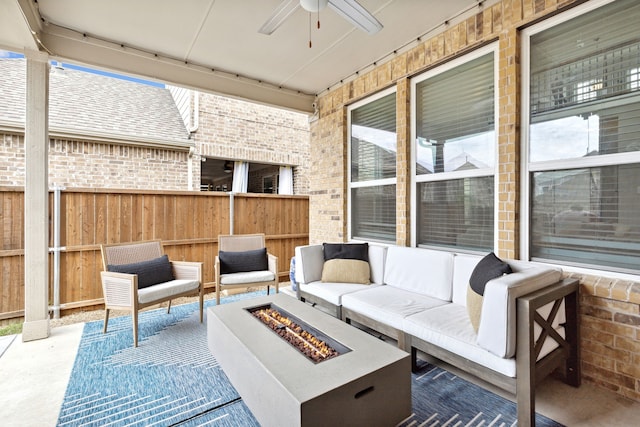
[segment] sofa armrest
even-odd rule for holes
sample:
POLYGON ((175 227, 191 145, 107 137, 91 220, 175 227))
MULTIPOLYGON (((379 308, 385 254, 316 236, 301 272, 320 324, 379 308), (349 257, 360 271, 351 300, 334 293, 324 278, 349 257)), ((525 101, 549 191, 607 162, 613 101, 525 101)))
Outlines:
POLYGON ((296 264, 295 276, 296 280, 299 284, 305 284, 321 280, 324 263, 324 255, 322 245, 309 245, 305 246, 299 246, 295 248, 296 264))
POLYGON ((535 386, 543 378, 564 364, 565 383, 579 388, 581 381, 580 356, 580 319, 578 305, 579 282, 575 279, 565 279, 557 283, 524 296, 518 299, 517 321, 518 325, 516 370, 517 374, 516 396, 517 402, 518 420, 535 420, 535 386), (564 323, 564 336, 559 335, 554 326, 555 320, 561 311, 565 316, 564 323), (557 346, 553 351, 541 358, 544 344, 551 339, 557 346), (541 315, 542 308, 553 306, 545 315, 541 315))
POLYGON ((533 266, 492 280, 486 283, 481 318, 478 333, 478 345, 483 348, 500 357, 507 358, 514 357, 516 350, 516 331, 517 327, 516 306, 518 298, 544 288, 560 281, 562 273, 560 269, 544 266, 533 266))

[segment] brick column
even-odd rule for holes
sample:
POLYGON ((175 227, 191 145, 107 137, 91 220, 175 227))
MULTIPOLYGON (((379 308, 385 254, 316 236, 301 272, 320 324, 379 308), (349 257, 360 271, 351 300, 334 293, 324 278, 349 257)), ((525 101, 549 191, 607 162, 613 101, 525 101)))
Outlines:
POLYGON ((498 74, 498 103, 499 107, 497 121, 498 143, 498 162, 497 166, 498 184, 496 190, 498 197, 497 221, 498 249, 499 256, 507 258, 517 259, 519 255, 519 223, 520 147, 519 143, 520 139, 519 129, 520 121, 519 98, 520 66, 519 56, 520 52, 519 35, 517 28, 513 27, 502 32, 499 37, 498 74))
POLYGON ((411 118, 410 105, 410 80, 405 77, 397 82, 396 109, 397 151, 397 161, 396 208, 396 244, 400 246, 411 246, 411 241, 410 212, 411 206, 410 202, 411 198, 411 130, 410 122, 411 118))

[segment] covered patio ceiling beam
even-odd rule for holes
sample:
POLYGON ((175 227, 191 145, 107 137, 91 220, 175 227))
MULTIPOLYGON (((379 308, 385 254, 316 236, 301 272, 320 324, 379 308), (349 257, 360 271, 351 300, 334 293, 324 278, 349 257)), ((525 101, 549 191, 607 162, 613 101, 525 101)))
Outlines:
POLYGON ((305 93, 231 73, 223 70, 216 70, 199 65, 103 40, 49 23, 44 25, 39 35, 42 48, 48 51, 51 57, 72 61, 88 66, 119 72, 144 78, 148 78, 190 88, 301 112, 313 113, 314 95, 305 93))

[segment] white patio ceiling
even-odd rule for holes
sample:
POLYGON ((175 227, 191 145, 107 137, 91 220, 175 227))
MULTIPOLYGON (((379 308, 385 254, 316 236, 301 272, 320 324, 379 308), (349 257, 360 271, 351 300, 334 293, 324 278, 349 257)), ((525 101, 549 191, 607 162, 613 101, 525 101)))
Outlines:
POLYGON ((258 30, 282 0, 37 0, 1 0, 0 5, 0 48, 20 52, 39 50, 48 52, 51 58, 90 66, 301 111, 313 112, 312 103, 317 95, 367 69, 375 62, 379 64, 391 59, 395 52, 414 47, 419 37, 443 31, 445 20, 452 24, 472 15, 496 1, 460 0, 359 0, 384 26, 383 30, 371 36, 354 27, 328 7, 320 13, 321 29, 311 29, 312 48, 308 47, 310 28, 309 13, 300 8, 270 36, 259 34, 258 30))

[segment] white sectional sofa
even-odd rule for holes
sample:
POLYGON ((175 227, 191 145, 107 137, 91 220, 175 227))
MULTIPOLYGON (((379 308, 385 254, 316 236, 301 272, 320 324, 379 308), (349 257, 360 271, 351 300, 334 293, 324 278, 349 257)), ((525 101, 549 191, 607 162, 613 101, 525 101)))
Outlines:
POLYGON ((356 322, 396 339, 399 347, 411 352, 414 369, 418 350, 451 364, 516 395, 519 427, 535 424, 535 383, 558 367, 564 368, 566 382, 578 387, 580 382, 577 298, 579 285, 576 280, 562 280, 562 270, 528 262, 507 260, 513 272, 487 282, 477 334, 471 323, 466 307, 469 278, 482 256, 418 248, 368 245, 371 284, 329 283, 321 281, 324 260, 322 244, 296 247, 296 265, 297 297, 306 302, 323 306, 347 322, 356 322))

